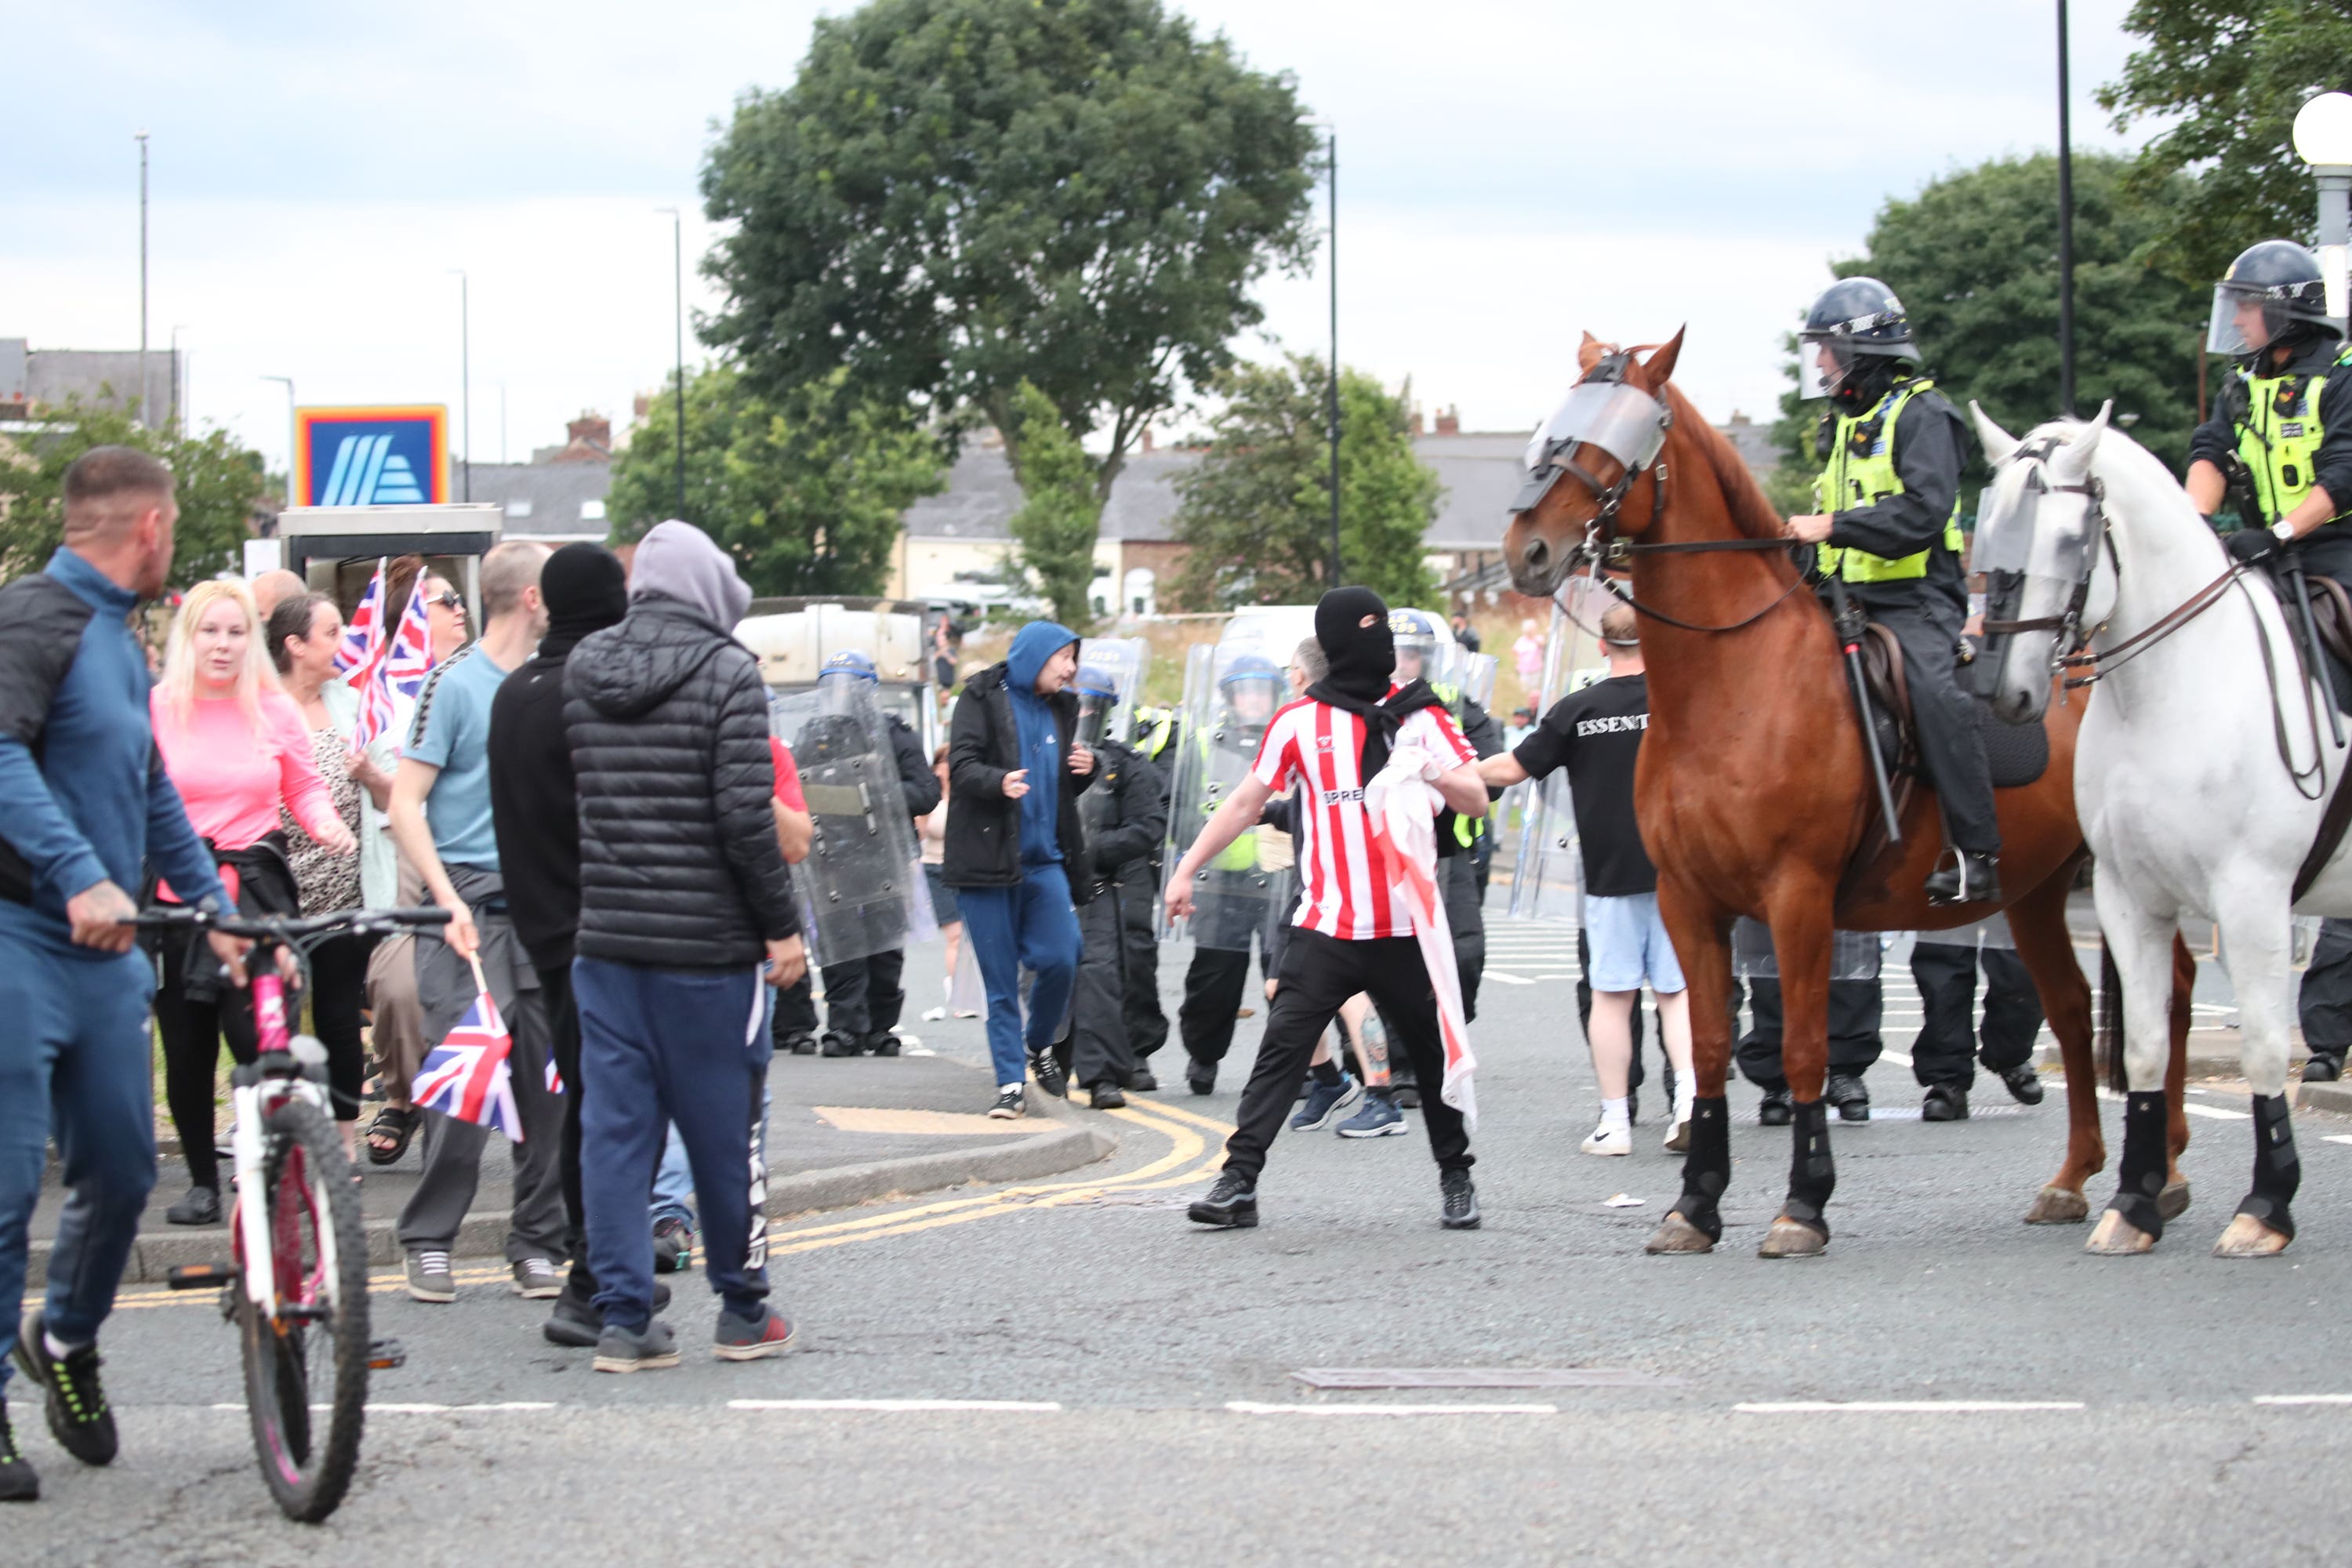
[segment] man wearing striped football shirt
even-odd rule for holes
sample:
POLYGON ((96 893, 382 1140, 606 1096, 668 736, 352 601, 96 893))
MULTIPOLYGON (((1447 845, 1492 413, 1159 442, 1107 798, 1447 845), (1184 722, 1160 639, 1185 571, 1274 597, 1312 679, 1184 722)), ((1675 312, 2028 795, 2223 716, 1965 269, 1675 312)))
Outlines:
MULTIPOLYGON (((1166 900, 1171 919, 1190 912, 1192 885, 1201 868, 1256 823, 1270 797, 1301 784, 1295 843, 1301 893, 1276 978, 1280 983, 1217 1183, 1188 1210, 1192 1221, 1223 1228, 1257 1225, 1256 1180, 1306 1073, 1314 1046, 1344 1002, 1362 991, 1378 1002, 1423 1083, 1441 1083, 1444 1073, 1436 998, 1383 842, 1374 840, 1363 795, 1395 747, 1410 739, 1451 762, 1434 782, 1446 805, 1465 815, 1484 814, 1488 799, 1470 747, 1439 697, 1422 680, 1393 688, 1394 649, 1385 603, 1368 588, 1338 588, 1324 595, 1316 611, 1316 636, 1329 658, 1329 672, 1270 721, 1250 775, 1235 787, 1168 877, 1166 900)), ((1479 1223, 1466 1131, 1460 1113, 1433 1095, 1423 1100, 1427 1131, 1441 1174, 1441 1222, 1446 1228, 1473 1229, 1479 1223)))

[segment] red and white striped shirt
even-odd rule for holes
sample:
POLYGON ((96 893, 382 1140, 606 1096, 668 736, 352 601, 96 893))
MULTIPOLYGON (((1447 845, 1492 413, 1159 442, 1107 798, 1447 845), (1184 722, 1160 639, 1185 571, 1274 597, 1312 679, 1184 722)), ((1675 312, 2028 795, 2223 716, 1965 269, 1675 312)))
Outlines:
MULTIPOLYGON (((1303 890, 1292 924, 1348 941, 1412 935, 1412 921, 1383 859, 1389 851, 1370 835, 1360 762, 1366 722, 1355 713, 1303 699, 1277 710, 1265 733, 1253 770, 1254 777, 1276 794, 1286 792, 1294 782, 1303 784, 1296 821, 1297 859, 1303 890)), ((1475 762, 1475 753, 1451 715, 1440 708, 1422 708, 1405 718, 1398 740, 1417 734, 1440 754, 1451 754, 1458 765, 1475 762)))

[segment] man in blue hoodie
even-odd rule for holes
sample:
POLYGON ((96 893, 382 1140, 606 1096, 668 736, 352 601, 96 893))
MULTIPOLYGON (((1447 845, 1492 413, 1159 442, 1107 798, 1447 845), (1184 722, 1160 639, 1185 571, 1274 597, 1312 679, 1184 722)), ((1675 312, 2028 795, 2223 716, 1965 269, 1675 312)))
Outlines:
MULTIPOLYGON (((156 1174, 148 1014, 155 978, 124 921, 138 912, 131 898, 147 859, 193 904, 229 901, 155 750, 148 712, 149 672, 128 620, 135 605, 163 592, 173 554, 174 480, 166 464, 129 447, 97 447, 75 461, 64 478, 64 541, 44 570, 0 586, 0 1344, 47 1392, 47 1424, 62 1447, 87 1465, 107 1465, 117 1450, 116 1427, 100 1383, 96 1345, 156 1174), (45 1305, 15 1321, 28 1258, 28 1227, 51 1135, 59 1146, 68 1195, 49 1261, 45 1305)), ((18 1451, 0 1403, 0 1501, 37 1499, 37 1477, 18 1451)), ((215 935, 210 941, 238 984, 247 942, 215 935)))
POLYGON ((971 677, 956 709, 950 742, 950 805, 941 879, 956 890, 988 998, 987 1031, 999 1092, 990 1116, 1016 1119, 1024 1112, 1024 1045, 1018 982, 1023 966, 1034 973, 1025 1038, 1027 1065, 1045 1092, 1063 1096, 1067 1084, 1051 1051, 1070 997, 1083 947, 1073 899, 1087 896, 1076 796, 1095 781, 1095 757, 1076 738, 1078 698, 1070 689, 1077 666, 1078 636, 1055 622, 1033 622, 1017 632, 1006 659, 971 677))

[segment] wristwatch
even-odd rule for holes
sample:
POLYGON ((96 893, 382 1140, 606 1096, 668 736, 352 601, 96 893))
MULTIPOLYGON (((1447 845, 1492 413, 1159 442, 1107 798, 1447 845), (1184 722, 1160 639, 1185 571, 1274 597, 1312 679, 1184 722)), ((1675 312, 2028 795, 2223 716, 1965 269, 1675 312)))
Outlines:
POLYGON ((2283 544, 2292 544, 2297 537, 2291 524, 2284 519, 2271 526, 2270 532, 2283 544))

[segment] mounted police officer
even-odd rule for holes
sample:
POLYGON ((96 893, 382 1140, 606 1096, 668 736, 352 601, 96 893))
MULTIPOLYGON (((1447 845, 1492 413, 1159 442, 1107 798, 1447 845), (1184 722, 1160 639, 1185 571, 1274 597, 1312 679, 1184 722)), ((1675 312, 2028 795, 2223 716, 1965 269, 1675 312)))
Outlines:
POLYGON ((1093 893, 1076 910, 1084 952, 1072 1000, 1072 1077, 1089 1089, 1094 1109, 1115 1109, 1126 1104, 1123 1089, 1139 1086, 1140 1065, 1127 1023, 1127 933, 1134 906, 1141 905, 1147 921, 1158 889, 1157 859, 1166 830, 1166 789, 1156 769, 1138 750, 1108 734, 1106 721, 1120 697, 1114 673, 1091 664, 1079 668, 1075 683, 1079 700, 1079 739, 1097 756, 1097 783, 1078 800, 1087 861, 1079 871, 1093 893))
POLYGON ((1819 547, 1818 571, 1843 583, 1845 594, 1872 619, 1890 628, 1902 646, 1922 763, 1940 801, 1946 834, 1956 854, 1929 875, 1925 889, 1934 905, 1997 900, 2000 840, 1991 782, 1973 703, 1958 684, 1957 653, 1968 608, 1958 517, 1963 429, 1960 416, 1919 367, 1920 353, 1900 300, 1879 280, 1859 276, 1835 283, 1816 300, 1801 331, 1801 395, 1831 399, 1815 443, 1826 465, 1815 489, 1820 512, 1790 518, 1785 531, 1819 547))
MULTIPOLYGON (((2314 254, 2290 240, 2270 240, 2244 250, 2216 287, 2207 351, 2236 358, 2235 373, 2224 382, 2210 417, 2193 434, 2186 488, 2196 507, 2210 518, 2235 490, 2242 527, 2223 541, 2235 561, 2272 563, 2291 548, 2305 572, 2352 582, 2352 352, 2326 310, 2322 272, 2314 254)), ((2311 1057, 2303 1076, 2305 1082, 2338 1079, 2352 1045, 2352 921, 2326 920, 2300 987, 2299 1013, 2311 1057)))

